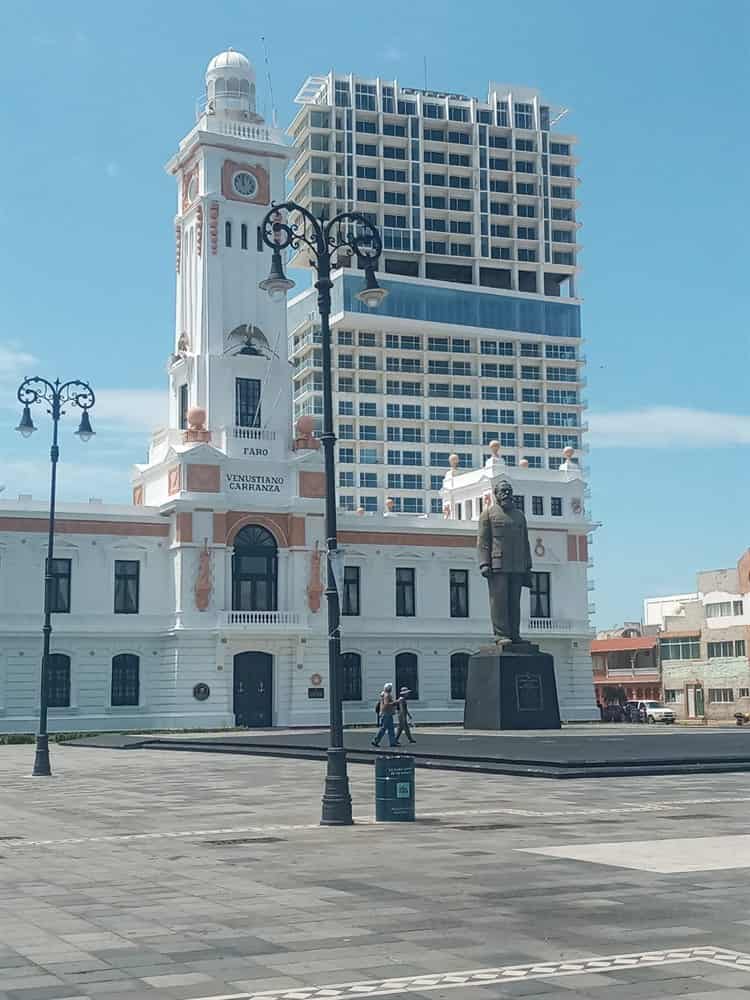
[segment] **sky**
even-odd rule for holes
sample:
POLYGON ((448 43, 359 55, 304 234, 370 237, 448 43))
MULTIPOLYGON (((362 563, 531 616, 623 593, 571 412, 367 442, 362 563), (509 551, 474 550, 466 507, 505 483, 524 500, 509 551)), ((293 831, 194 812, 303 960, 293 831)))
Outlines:
POLYGON ((128 502, 130 464, 145 459, 148 430, 163 420, 167 359, 173 344, 175 190, 162 167, 192 124, 207 61, 230 45, 257 64, 260 111, 286 125, 295 112, 294 97, 307 75, 335 70, 398 78, 403 85, 424 86, 434 88, 485 97, 489 79, 538 87, 551 103, 569 108, 563 129, 578 136, 583 255, 579 290, 583 300, 593 518, 599 523, 593 546, 597 627, 640 618, 644 596, 691 591, 699 569, 731 566, 750 543, 748 448, 750 444, 747 191, 750 6, 745 0, 638 0, 616 5, 594 0, 472 0, 461 6, 446 0, 388 0, 367 4, 277 0, 275 4, 131 0, 126 4, 5 0, 0 10, 0 88, 4 94, 0 161, 0 479, 6 499, 25 492, 45 498, 49 473, 46 430, 25 441, 12 431, 20 415, 14 393, 27 374, 89 379, 97 391, 94 440, 85 446, 73 437, 74 417, 62 427, 59 498, 128 502), (269 54, 270 88, 262 38, 269 54))

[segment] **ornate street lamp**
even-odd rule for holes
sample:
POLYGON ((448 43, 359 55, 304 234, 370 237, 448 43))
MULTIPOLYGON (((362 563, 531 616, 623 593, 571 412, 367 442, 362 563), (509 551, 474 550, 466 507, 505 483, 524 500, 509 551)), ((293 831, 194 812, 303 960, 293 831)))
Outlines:
POLYGON ((43 648, 41 668, 39 725, 33 771, 34 776, 51 776, 48 744, 47 721, 49 678, 48 670, 51 632, 52 576, 54 549, 57 462, 59 457, 58 428, 60 417, 65 414, 64 406, 71 405, 81 408, 82 414, 76 434, 83 443, 89 441, 94 434, 88 413, 95 401, 94 393, 88 383, 76 380, 63 383, 57 380, 53 383, 41 377, 26 378, 18 388, 17 398, 23 406, 22 417, 16 429, 24 437, 29 438, 36 430, 31 414, 31 406, 38 403, 46 404, 53 421, 53 431, 50 455, 51 468, 47 558, 45 570, 43 648))
POLYGON ((271 273, 259 286, 275 298, 281 298, 295 284, 284 275, 281 252, 290 247, 295 250, 305 247, 311 254, 311 263, 317 274, 318 305, 321 321, 323 385, 323 433, 321 438, 324 454, 326 488, 327 588, 330 731, 321 825, 350 825, 353 821, 343 737, 343 723, 340 648, 340 606, 333 566, 337 544, 334 444, 330 322, 332 281, 330 277, 332 260, 340 254, 354 254, 365 270, 365 287, 356 295, 367 307, 374 308, 382 302, 388 292, 378 285, 375 273, 383 245, 378 231, 362 214, 351 212, 341 213, 328 222, 317 219, 302 206, 292 201, 273 206, 264 219, 261 230, 263 240, 273 251, 271 273), (292 213, 290 222, 283 213, 292 213))

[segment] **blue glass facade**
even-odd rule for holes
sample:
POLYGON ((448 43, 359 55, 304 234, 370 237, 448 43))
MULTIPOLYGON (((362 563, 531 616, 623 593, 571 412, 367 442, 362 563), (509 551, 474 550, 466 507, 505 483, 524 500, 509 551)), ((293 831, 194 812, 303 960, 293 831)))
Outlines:
MULTIPOLYGON (((379 278, 380 282, 390 293, 378 310, 379 315, 420 320, 432 323, 444 323, 481 328, 574 338, 580 337, 580 307, 576 304, 545 300, 539 297, 514 297, 484 292, 465 287, 445 288, 424 283, 419 285, 379 278)), ((370 310, 355 297, 363 284, 362 274, 344 274, 335 281, 333 293, 333 313, 341 311, 365 313, 370 310)))

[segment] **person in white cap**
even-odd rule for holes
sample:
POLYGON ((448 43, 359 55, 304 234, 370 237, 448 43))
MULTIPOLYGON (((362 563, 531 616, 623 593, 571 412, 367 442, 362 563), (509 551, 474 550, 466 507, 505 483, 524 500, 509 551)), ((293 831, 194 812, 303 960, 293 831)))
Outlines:
POLYGON ((387 733, 389 738, 389 742, 392 747, 397 744, 394 728, 394 716, 397 710, 397 703, 393 693, 393 684, 389 682, 385 684, 380 697, 379 707, 380 711, 380 727, 378 732, 372 743, 373 746, 378 747, 383 736, 387 733))
POLYGON ((408 698, 411 692, 408 688, 402 687, 399 693, 399 697, 397 702, 398 718, 398 726, 396 734, 397 743, 403 733, 405 733, 410 743, 416 742, 412 735, 409 723, 412 718, 411 714, 408 709, 408 698))

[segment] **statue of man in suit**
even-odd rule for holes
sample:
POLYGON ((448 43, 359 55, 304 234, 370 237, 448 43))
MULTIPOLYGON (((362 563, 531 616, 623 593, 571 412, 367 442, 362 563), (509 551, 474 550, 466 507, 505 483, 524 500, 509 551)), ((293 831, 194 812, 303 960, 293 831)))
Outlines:
POLYGON ((522 587, 531 587, 531 573, 532 561, 525 514, 514 506, 512 485, 506 480, 500 480, 493 488, 495 503, 483 510, 479 518, 478 541, 478 552, 480 571, 488 581, 491 617, 496 640, 500 644, 520 641, 520 600, 522 587))

